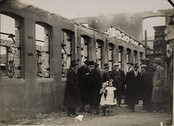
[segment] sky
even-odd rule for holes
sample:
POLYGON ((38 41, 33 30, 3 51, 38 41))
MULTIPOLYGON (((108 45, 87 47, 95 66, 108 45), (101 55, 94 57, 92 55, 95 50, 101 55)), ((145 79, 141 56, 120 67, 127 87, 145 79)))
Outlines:
POLYGON ((172 7, 167 0, 19 0, 25 3, 33 5, 53 13, 55 13, 67 18, 71 19, 74 18, 90 16, 98 16, 102 14, 107 14, 107 13, 111 14, 120 13, 125 13, 140 12, 152 10, 156 10, 163 9, 172 8, 172 7))
MULTIPOLYGON (((102 14, 106 14, 125 13, 130 13, 148 11, 152 11, 156 12, 156 10, 172 8, 172 7, 167 0, 20 0, 20 1, 40 8, 48 11, 52 13, 55 13, 64 17, 70 19, 81 17, 96 16, 98 16, 102 14)), ((14 19, 10 18, 9 17, 0 15, 1 17, 1 32, 11 33, 15 34, 14 27, 14 19)), ((150 37, 151 37, 152 39, 154 30, 152 26, 153 24, 154 26, 154 22, 158 22, 155 20, 149 19, 144 21, 144 25, 145 24, 143 29, 148 29, 148 33, 152 33, 150 37)), ((1 36, 0 34, 0 38, 6 39, 10 39, 6 36, 1 36)), ((41 39, 42 41, 43 36, 41 37, 38 35, 36 35, 37 39, 41 39)), ((160 24, 164 24, 165 20, 161 20, 160 24)), ((0 53, 2 53, 2 50, 0 50, 0 53)), ((41 28, 37 27, 35 27, 39 29, 41 28)))

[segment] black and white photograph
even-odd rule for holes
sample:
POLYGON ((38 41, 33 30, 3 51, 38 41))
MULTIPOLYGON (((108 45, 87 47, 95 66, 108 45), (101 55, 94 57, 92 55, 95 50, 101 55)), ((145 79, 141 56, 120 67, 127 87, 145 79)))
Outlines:
POLYGON ((174 126, 173 91, 174 38, 174 0, 0 0, 0 125, 14 125, 18 126, 23 125, 54 126, 174 126))

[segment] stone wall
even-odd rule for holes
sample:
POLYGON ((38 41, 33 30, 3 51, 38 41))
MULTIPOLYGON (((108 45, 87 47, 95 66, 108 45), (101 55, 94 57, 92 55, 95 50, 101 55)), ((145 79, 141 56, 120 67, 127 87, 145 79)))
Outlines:
MULTIPOLYGON (((140 53, 142 53, 145 59, 144 47, 140 47, 136 45, 133 45, 122 40, 110 37, 106 34, 98 31, 94 29, 84 27, 72 21, 55 14, 53 14, 30 5, 24 5, 20 3, 13 0, 9 0, 0 8, 0 12, 15 19, 15 21, 19 21, 20 26, 19 33, 16 33, 16 39, 20 37, 20 45, 18 40, 15 46, 17 53, 12 53, 15 58, 15 69, 20 66, 20 74, 21 75, 17 74, 19 78, 0 78, 0 121, 7 121, 15 119, 33 115, 37 113, 45 113, 62 110, 63 106, 64 94, 64 90, 66 83, 66 76, 62 76, 62 49, 63 40, 62 31, 70 34, 72 38, 64 40, 72 43, 69 45, 72 50, 68 52, 71 57, 70 61, 71 60, 77 60, 80 66, 82 62, 81 55, 81 36, 88 36, 89 42, 88 59, 91 60, 97 61, 96 57, 96 42, 98 41, 103 42, 103 47, 101 58, 101 68, 104 68, 104 63, 108 62, 108 45, 111 44, 114 46, 113 53, 114 57, 112 63, 118 62, 118 51, 121 46, 122 50, 122 58, 121 65, 122 63, 122 68, 126 73, 126 57, 127 49, 131 50, 132 54, 135 50, 137 53, 137 61, 141 60, 140 59, 140 53), (37 23, 42 26, 49 31, 48 37, 46 31, 45 46, 36 46, 36 32, 35 27, 37 23), (41 70, 38 72, 39 68, 41 70)), ((7 46, 7 44, 10 48, 13 44, 7 43, 5 44, 1 39, 1 46, 7 46)))

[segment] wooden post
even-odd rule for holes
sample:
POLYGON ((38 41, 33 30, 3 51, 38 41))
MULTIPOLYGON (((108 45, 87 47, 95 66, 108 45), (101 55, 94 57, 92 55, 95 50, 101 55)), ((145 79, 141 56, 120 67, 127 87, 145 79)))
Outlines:
POLYGON ((147 55, 147 30, 145 30, 145 55, 147 55))
MULTIPOLYGON (((173 98, 173 102, 172 107, 173 111, 172 114, 173 112, 172 117, 172 123, 174 126, 174 118, 173 120, 174 115, 173 117, 174 111, 174 95, 173 98)), ((172 53, 173 57, 172 55, 172 60, 173 64, 172 65, 174 66, 174 48, 172 49, 172 53)), ((174 90, 172 85, 173 94, 174 94, 174 90)), ((173 78, 173 85, 174 83, 174 76, 173 78)), ((174 67, 173 68, 173 74, 174 72, 174 67)))

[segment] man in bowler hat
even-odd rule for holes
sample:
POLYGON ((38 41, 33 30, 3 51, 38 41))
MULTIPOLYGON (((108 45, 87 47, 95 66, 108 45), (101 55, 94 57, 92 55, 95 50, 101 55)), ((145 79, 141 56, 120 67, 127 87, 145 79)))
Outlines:
POLYGON ((78 77, 76 71, 76 66, 78 65, 75 60, 72 60, 71 63, 71 65, 69 69, 68 68, 67 76, 67 80, 65 89, 64 102, 64 106, 67 107, 67 115, 70 117, 75 116, 73 115, 77 116, 77 113, 75 111, 76 108, 81 106, 80 95, 78 85, 78 77))
POLYGON ((89 91, 88 97, 89 95, 88 99, 89 97, 89 104, 91 109, 91 113, 94 114, 99 114, 99 109, 100 97, 101 81, 102 83, 100 72, 99 73, 98 69, 95 68, 95 64, 94 61, 89 61, 90 73, 88 77, 89 86, 88 93, 89 91))
POLYGON ((141 75, 139 71, 138 70, 139 67, 137 63, 135 63, 133 67, 133 71, 132 69, 131 71, 127 73, 126 77, 126 81, 125 82, 129 91, 128 101, 127 101, 129 106, 131 110, 131 112, 134 112, 135 110, 135 104, 138 104, 139 94, 140 94, 140 90, 141 84, 140 86, 141 82, 141 75))
POLYGON ((79 83, 79 88, 80 94, 82 105, 81 111, 85 111, 85 108, 84 110, 86 103, 87 105, 87 100, 86 102, 87 98, 87 94, 88 96, 87 91, 87 90, 89 86, 88 80, 88 76, 90 72, 89 68, 88 67, 88 61, 86 60, 82 66, 78 68, 77 72, 79 83))

